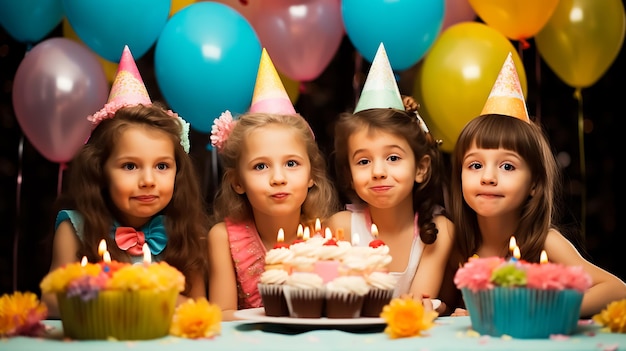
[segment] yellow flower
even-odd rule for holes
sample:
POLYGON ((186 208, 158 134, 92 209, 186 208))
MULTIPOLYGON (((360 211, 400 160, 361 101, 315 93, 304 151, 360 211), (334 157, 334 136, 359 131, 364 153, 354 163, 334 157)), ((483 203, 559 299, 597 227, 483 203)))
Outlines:
POLYGON ((596 322, 601 325, 609 328, 613 332, 626 333, 626 298, 621 300, 612 302, 603 310, 599 313, 593 316, 592 319, 596 322))
POLYGON ((197 300, 189 300, 177 307, 175 312, 170 330, 171 335, 187 338, 211 338, 221 333, 221 317, 222 319, 221 309, 216 305, 209 303, 204 297, 197 300))
POLYGON ((39 322, 47 316, 47 308, 45 304, 40 303, 36 295, 30 292, 22 293, 16 291, 13 295, 5 294, 0 297, 0 336, 29 335, 34 335, 44 326, 39 322))
POLYGON ((387 324, 385 331, 391 338, 395 338, 416 336, 420 336, 422 331, 430 328, 434 325, 433 321, 439 314, 434 311, 425 312, 421 301, 415 300, 409 297, 393 298, 390 303, 384 307, 380 317, 385 320, 387 324))

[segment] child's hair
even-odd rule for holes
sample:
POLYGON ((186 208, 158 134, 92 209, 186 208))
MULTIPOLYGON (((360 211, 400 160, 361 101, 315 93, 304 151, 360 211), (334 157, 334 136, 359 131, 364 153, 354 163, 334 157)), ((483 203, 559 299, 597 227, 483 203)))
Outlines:
POLYGON ((528 197, 521 210, 521 218, 515 233, 506 233, 515 236, 523 258, 528 261, 538 262, 549 230, 556 215, 555 200, 559 196, 560 182, 558 165, 543 131, 539 125, 508 116, 496 114, 488 114, 476 118, 467 123, 457 140, 452 159, 452 176, 450 189, 451 203, 451 214, 456 225, 455 233, 459 264, 466 260, 482 245, 482 238, 478 227, 476 213, 465 202, 462 191, 461 175, 465 154, 473 145, 479 148, 490 149, 502 148, 518 153, 528 165, 531 173, 531 183, 534 189, 534 195, 528 197))
POLYGON ((375 108, 360 111, 354 114, 346 113, 341 115, 335 127, 334 157, 338 188, 355 204, 364 204, 352 187, 352 177, 348 152, 348 140, 351 135, 365 128, 368 132, 383 131, 402 137, 408 142, 414 154, 416 163, 426 155, 430 156, 431 162, 423 183, 414 184, 412 192, 414 211, 419 213, 418 224, 422 241, 427 244, 433 243, 436 239, 438 231, 433 220, 436 205, 443 206, 443 188, 446 183, 446 176, 443 170, 443 160, 436 141, 432 138, 431 134, 424 131, 415 113, 389 108, 390 109, 375 108))
POLYGON ((177 268, 186 276, 192 271, 203 271, 206 263, 202 242, 208 231, 208 223, 205 205, 200 194, 199 183, 193 163, 180 143, 181 125, 178 119, 171 117, 159 103, 147 106, 141 105, 119 108, 113 118, 105 119, 94 129, 88 141, 73 159, 69 168, 67 204, 63 207, 77 209, 84 218, 84 237, 77 258, 85 255, 91 262, 99 260, 98 249, 99 241, 104 238, 107 242, 107 249, 115 260, 130 262, 128 253, 118 248, 109 234, 119 211, 112 203, 108 189, 110 181, 104 171, 105 165, 122 133, 130 127, 139 127, 149 130, 158 130, 164 132, 171 139, 175 150, 176 172, 173 196, 170 202, 160 213, 166 216, 165 224, 168 237, 167 247, 162 254, 162 259, 177 268))
MULTIPOLYGON (((268 126, 277 125, 289 127, 306 146, 307 152, 311 165, 311 174, 314 184, 309 190, 301 211, 301 223, 305 225, 312 225, 316 218, 323 220, 327 218, 338 210, 339 206, 334 185, 328 176, 326 160, 319 148, 309 125, 305 119, 298 115, 288 115, 261 113, 251 113, 242 115, 237 121, 234 128, 219 153, 223 172, 222 182, 216 194, 213 209, 214 223, 223 221, 226 217, 235 222, 240 222, 252 218, 252 208, 245 194, 238 194, 232 187, 232 181, 237 175, 239 161, 242 155, 242 146, 247 138, 254 130, 268 126)), ((280 142, 275 140, 268 140, 267 143, 280 142)))

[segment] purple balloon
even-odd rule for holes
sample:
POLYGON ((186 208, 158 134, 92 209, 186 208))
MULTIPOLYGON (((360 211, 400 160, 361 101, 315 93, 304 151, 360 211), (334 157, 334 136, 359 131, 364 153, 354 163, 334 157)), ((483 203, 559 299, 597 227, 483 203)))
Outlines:
POLYGON ((95 54, 86 47, 69 39, 63 38, 53 38, 41 42, 32 48, 25 56, 19 66, 14 79, 13 90, 13 105, 17 119, 26 137, 42 155, 51 161, 61 163, 70 161, 89 136, 92 124, 86 118, 98 110, 106 103, 109 88, 105 73, 95 54))

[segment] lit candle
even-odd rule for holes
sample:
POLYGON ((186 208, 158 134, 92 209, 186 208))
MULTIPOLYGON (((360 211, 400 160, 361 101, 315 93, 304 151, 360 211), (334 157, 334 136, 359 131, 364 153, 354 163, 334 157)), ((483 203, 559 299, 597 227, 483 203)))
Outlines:
POLYGON ((309 227, 305 227, 304 229, 303 236, 303 240, 305 241, 310 239, 310 231, 309 227))
POLYGON ((107 252, 107 247, 105 239, 102 239, 99 243, 98 250, 98 254, 101 258, 106 250, 107 252))
POLYGON ((378 234, 378 229, 376 225, 374 224, 372 224, 371 227, 371 233, 374 238, 377 238, 379 233, 378 234))
POLYGON ((283 228, 280 228, 277 235, 277 242, 274 246, 275 249, 282 248, 287 248, 290 246, 284 242, 284 232, 283 228))
POLYGON ((548 259, 547 254, 545 250, 542 250, 540 256, 540 263, 543 264, 548 263, 548 259))
POLYGON ((376 247, 384 246, 385 244, 383 241, 378 238, 379 234, 377 226, 374 224, 372 224, 371 227, 371 233, 374 238, 368 245, 369 246, 373 248, 378 248, 376 247))
POLYGON ((151 264, 151 253, 149 247, 147 243, 144 243, 142 247, 143 257, 143 262, 146 266, 150 264, 151 264))
POLYGON ((302 224, 299 224, 297 230, 297 239, 302 239, 303 237, 303 228, 302 224))
POLYGON ((360 238, 359 239, 359 234, 355 233, 356 234, 352 235, 351 242, 352 242, 352 246, 359 246, 360 238))
POLYGON ((515 247, 517 247, 516 240, 514 236, 511 236, 509 244, 509 250, 511 254, 512 255, 513 255, 515 247))
POLYGON ((513 257, 515 260, 519 260, 521 257, 521 255, 520 250, 518 246, 515 246, 513 250, 513 257))
POLYGON ((103 261, 106 263, 110 263, 111 261, 111 257, 109 252, 105 250, 103 254, 103 261))
POLYGON ((319 218, 316 218, 314 229, 314 235, 322 235, 321 232, 321 223, 319 218))
POLYGON ((326 227, 325 230, 324 237, 327 241, 328 240, 333 238, 332 232, 330 228, 326 227))
POLYGON ((81 266, 84 267, 87 265, 88 261, 86 256, 83 256, 80 263, 81 266))

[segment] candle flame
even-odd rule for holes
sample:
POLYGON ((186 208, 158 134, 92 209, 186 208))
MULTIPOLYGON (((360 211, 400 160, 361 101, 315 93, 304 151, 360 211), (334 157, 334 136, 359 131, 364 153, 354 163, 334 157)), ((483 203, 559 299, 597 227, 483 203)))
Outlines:
POLYGON ((105 251, 107 251, 106 239, 102 239, 99 243, 98 250, 98 255, 102 257, 105 251))
POLYGON ((360 239, 359 234, 355 233, 356 234, 352 235, 352 239, 351 237, 352 242, 352 246, 358 246, 359 244, 360 239))
POLYGON ((324 238, 327 240, 332 239, 333 235, 332 236, 332 232, 330 228, 326 227, 325 230, 324 238))
POLYGON ((149 247, 147 243, 144 243, 142 247, 143 256, 143 260, 144 264, 150 264, 151 262, 151 253, 149 247))
POLYGON ((548 259, 547 254, 545 250, 542 250, 541 253, 540 258, 540 262, 541 264, 548 263, 548 259))
POLYGON ((513 250, 513 257, 514 257, 519 260, 521 256, 520 250, 518 246, 515 246, 513 250))
POLYGON ((285 236, 283 228, 279 228, 279 230, 277 236, 277 242, 284 242, 284 238, 285 236))
POLYGON ((509 244, 509 249, 512 254, 514 250, 516 246, 517 246, 515 237, 513 236, 511 236, 509 244))
POLYGON ((103 254, 103 261, 106 263, 110 263, 111 261, 111 257, 109 252, 105 250, 103 254))
POLYGON ((298 239, 302 239, 303 237, 303 228, 302 224, 299 224, 297 230, 297 237, 298 239))
POLYGON ((314 230, 316 234, 319 233, 321 234, 321 223, 319 218, 316 218, 314 229, 314 230))
POLYGON ((377 238, 379 233, 378 234, 378 229, 376 225, 374 224, 372 224, 371 227, 371 233, 374 238, 377 238))
POLYGON ((310 239, 310 229, 309 227, 305 227, 304 230, 303 236, 303 240, 305 240, 305 241, 310 239))
POLYGON ((86 256, 83 256, 80 263, 81 266, 84 267, 87 265, 88 261, 86 256))

